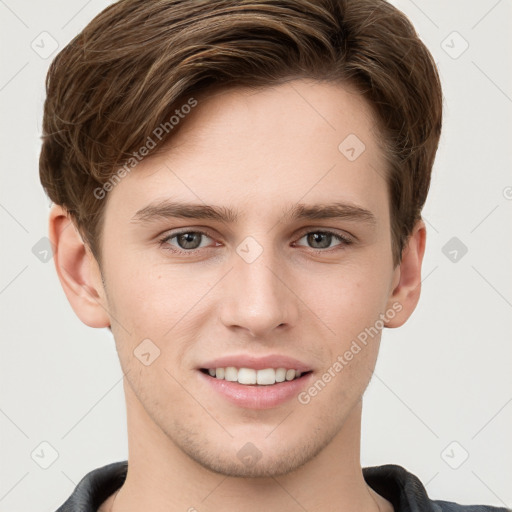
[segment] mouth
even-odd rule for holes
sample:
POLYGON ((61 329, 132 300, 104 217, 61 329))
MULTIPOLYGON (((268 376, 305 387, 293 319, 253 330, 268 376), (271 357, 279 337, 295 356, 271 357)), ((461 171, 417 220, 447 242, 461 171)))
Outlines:
POLYGON ((309 364, 284 354, 268 354, 264 356, 257 356, 253 354, 240 353, 225 356, 203 362, 196 367, 200 380, 206 386, 205 391, 216 404, 218 397, 238 407, 252 409, 272 409, 288 403, 309 385, 314 376, 315 369, 309 364))
POLYGON ((228 366, 229 367, 207 368, 200 368, 201 372, 213 379, 236 383, 246 386, 261 387, 267 387, 276 386, 282 383, 303 379, 313 372, 310 370, 302 371, 292 368, 284 368, 286 367, 257 369, 253 368, 228 366))

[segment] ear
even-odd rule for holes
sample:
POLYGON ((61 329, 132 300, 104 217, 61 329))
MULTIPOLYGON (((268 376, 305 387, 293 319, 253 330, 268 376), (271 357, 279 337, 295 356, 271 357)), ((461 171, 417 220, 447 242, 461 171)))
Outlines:
POLYGON ((388 301, 388 307, 395 311, 396 315, 385 323, 385 326, 391 328, 399 327, 405 323, 411 315, 415 309, 420 297, 421 287, 421 268, 425 250, 426 240, 426 229, 424 221, 420 219, 416 223, 404 249, 402 253, 402 262, 396 267, 393 284, 393 289, 388 301))
POLYGON ((66 210, 59 205, 53 205, 50 211, 49 222, 49 237, 54 247, 54 262, 59 279, 69 302, 74 311, 83 323, 89 326, 98 328, 110 326, 110 319, 107 310, 107 300, 101 277, 100 268, 89 248, 84 243, 80 234, 71 220, 66 210))

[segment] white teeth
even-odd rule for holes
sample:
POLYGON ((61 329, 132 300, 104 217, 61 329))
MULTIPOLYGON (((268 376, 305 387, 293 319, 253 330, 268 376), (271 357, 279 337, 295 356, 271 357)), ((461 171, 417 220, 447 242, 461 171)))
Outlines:
POLYGON ((275 372, 275 381, 277 382, 281 382, 285 381, 286 371, 286 369, 284 368, 278 368, 275 372))
POLYGON ((269 368, 258 370, 247 368, 225 367, 227 368, 220 368, 208 369, 209 375, 216 378, 247 385, 272 385, 276 383, 293 380, 300 377, 302 373, 294 369, 278 368, 277 369, 269 368))
POLYGON ((257 384, 260 385, 271 385, 275 383, 276 381, 276 374, 275 370, 270 368, 271 369, 268 369, 258 370, 257 375, 257 384))
POLYGON ((236 382, 238 378, 238 370, 234 367, 226 367, 225 370, 225 380, 230 381, 236 382))
POLYGON ((252 384, 256 384, 256 370, 252 369, 244 368, 240 368, 238 371, 238 381, 240 384, 244 384, 248 385, 252 384))
POLYGON ((286 375, 285 377, 287 381, 290 381, 294 379, 295 377, 295 370, 291 369, 290 369, 286 371, 286 375))

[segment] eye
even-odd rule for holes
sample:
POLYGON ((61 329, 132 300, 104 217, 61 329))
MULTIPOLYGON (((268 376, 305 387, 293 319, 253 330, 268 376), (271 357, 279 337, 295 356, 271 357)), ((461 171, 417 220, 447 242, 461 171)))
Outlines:
MULTIPOLYGON (((167 234, 159 240, 159 244, 163 249, 178 254, 191 255, 196 251, 202 248, 206 248, 213 238, 203 231, 193 231, 189 230, 175 233, 167 234)), ((323 252, 334 247, 338 247, 341 249, 353 243, 353 240, 341 234, 325 230, 319 230, 315 231, 310 231, 303 234, 299 241, 305 238, 307 243, 312 250, 319 252, 323 252), (339 243, 332 246, 333 241, 338 241, 339 243)))
POLYGON ((211 240, 207 233, 200 231, 183 231, 181 232, 167 235, 159 241, 161 246, 166 250, 179 253, 187 253, 203 247, 208 244, 202 244, 203 238, 205 237, 211 240), (174 239, 176 239, 176 245, 170 242, 174 239))
POLYGON ((337 246, 344 246, 349 245, 354 242, 350 239, 340 234, 329 231, 317 231, 311 231, 303 235, 299 240, 306 238, 306 242, 311 245, 309 246, 313 249, 322 251, 323 249, 327 249, 331 248, 331 243, 334 241, 332 240, 340 242, 337 246))

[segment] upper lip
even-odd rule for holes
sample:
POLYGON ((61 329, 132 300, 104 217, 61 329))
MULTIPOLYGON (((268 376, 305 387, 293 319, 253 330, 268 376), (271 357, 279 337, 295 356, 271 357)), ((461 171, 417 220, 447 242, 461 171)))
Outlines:
POLYGON ((201 365, 200 369, 207 369, 233 367, 240 368, 249 368, 257 370, 271 368, 275 369, 279 368, 294 369, 301 372, 306 372, 312 370, 308 365, 294 358, 283 355, 270 355, 262 357, 252 356, 245 354, 226 356, 208 361, 201 365))

